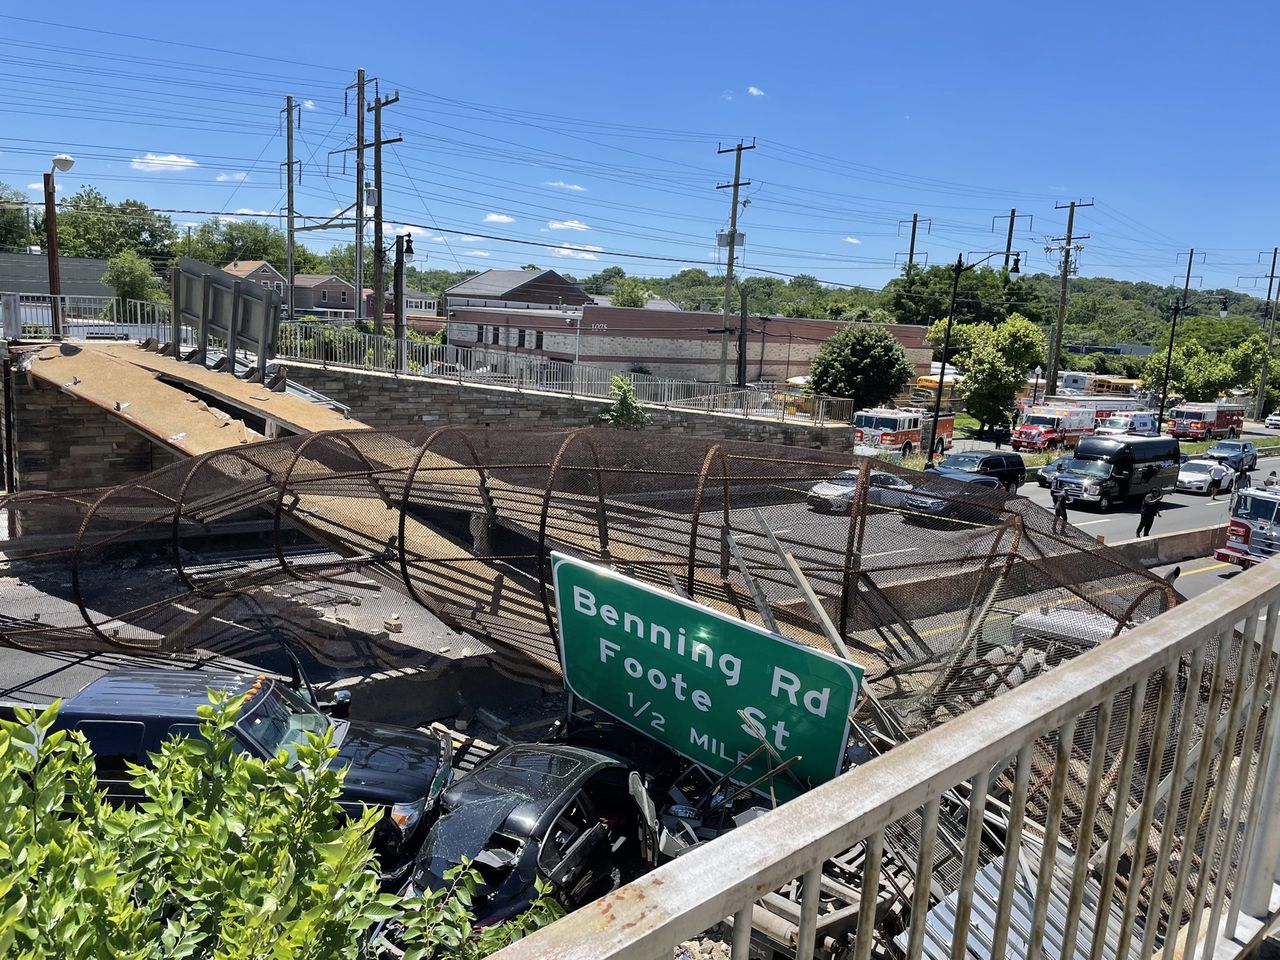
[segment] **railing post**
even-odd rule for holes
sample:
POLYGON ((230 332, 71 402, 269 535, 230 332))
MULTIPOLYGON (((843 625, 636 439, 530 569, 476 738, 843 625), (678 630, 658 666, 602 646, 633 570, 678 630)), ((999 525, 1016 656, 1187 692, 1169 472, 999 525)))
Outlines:
MULTIPOLYGON (((1266 782, 1262 785, 1261 802, 1253 818, 1257 825, 1252 844, 1241 861, 1250 865, 1243 882, 1240 898, 1242 912, 1251 917, 1262 919, 1267 918, 1272 885, 1276 882, 1280 859, 1280 764, 1269 763, 1266 782)), ((1280 724, 1273 724, 1269 741, 1263 744, 1263 750, 1274 759, 1280 746, 1280 724)))

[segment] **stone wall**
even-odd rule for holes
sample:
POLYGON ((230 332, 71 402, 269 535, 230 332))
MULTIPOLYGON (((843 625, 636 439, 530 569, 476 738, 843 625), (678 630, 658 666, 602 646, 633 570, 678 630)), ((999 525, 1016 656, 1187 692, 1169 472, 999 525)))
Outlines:
MULTIPOLYGON (((288 377, 350 407, 352 417, 376 428, 393 428, 458 425, 489 426, 514 429, 550 430, 595 425, 610 402, 592 398, 574 398, 563 395, 414 377, 398 378, 389 374, 296 364, 288 365, 288 377)), ((853 452, 853 438, 848 424, 822 427, 655 407, 647 407, 653 419, 651 429, 730 439, 736 439, 853 452)))
POLYGON ((174 456, 108 413, 59 391, 56 387, 17 371, 16 364, 9 367, 11 377, 13 438, 4 437, 4 449, 13 453, 17 491, 41 490, 58 491, 115 485, 173 462, 174 456))

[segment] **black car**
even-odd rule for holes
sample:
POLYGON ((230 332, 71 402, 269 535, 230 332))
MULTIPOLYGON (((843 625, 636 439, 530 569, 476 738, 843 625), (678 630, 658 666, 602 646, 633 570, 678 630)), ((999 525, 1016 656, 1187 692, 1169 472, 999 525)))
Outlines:
POLYGON ((954 521, 964 524, 983 526, 998 523, 1001 519, 1004 500, 1004 490, 1000 480, 990 475, 934 469, 929 476, 942 479, 947 482, 920 485, 904 498, 904 520, 914 523, 926 523, 937 520, 954 521))
POLYGON ((1063 470, 1072 458, 1068 456, 1059 457, 1047 464, 1038 471, 1037 476, 1037 480, 1040 486, 1045 487, 1050 487, 1054 478, 1059 472, 1063 470))
POLYGON ((406 874, 452 772, 452 741, 410 729, 332 717, 319 709, 310 688, 299 678, 293 685, 265 675, 165 669, 126 669, 111 672, 93 681, 61 705, 55 728, 80 731, 94 752, 98 779, 112 802, 129 803, 140 799, 126 764, 146 764, 166 739, 175 736, 200 736, 197 708, 208 703, 209 689, 247 698, 232 733, 244 753, 268 760, 282 750, 291 755, 308 734, 332 729, 338 764, 348 767, 340 800, 343 810, 357 817, 366 805, 386 809, 372 836, 384 880, 397 880, 406 874))
POLYGON ((484 880, 473 903, 476 925, 491 925, 526 910, 536 897, 535 879, 550 881, 561 904, 571 910, 600 896, 639 873, 646 865, 640 849, 641 825, 640 810, 628 793, 629 766, 613 754, 564 744, 528 744, 505 747, 456 780, 442 797, 440 815, 422 845, 404 896, 445 885, 444 874, 467 858, 484 880))
POLYGON ((935 465, 931 465, 925 469, 954 473, 975 474, 995 477, 1008 492, 1015 492, 1026 479, 1026 464, 1018 453, 980 451, 951 454, 935 465))

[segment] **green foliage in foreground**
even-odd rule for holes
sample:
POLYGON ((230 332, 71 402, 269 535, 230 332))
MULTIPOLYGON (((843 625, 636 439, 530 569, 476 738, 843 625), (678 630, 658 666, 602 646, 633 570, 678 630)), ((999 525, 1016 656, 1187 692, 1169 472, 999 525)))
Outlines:
POLYGON ((20 710, 17 722, 0 721, 0 934, 0 956, 14 960, 112 960, 243 959, 324 960, 372 956, 367 941, 379 921, 402 921, 409 955, 417 960, 471 960, 501 947, 558 915, 558 907, 545 896, 527 915, 479 932, 472 930, 471 898, 480 879, 466 864, 451 874, 452 887, 407 900, 381 894, 369 836, 379 812, 346 819, 337 803, 345 771, 330 765, 336 753, 327 736, 297 747, 295 762, 283 752, 270 762, 242 755, 230 733, 241 701, 217 697, 201 710, 201 737, 167 741, 149 768, 132 769, 143 802, 129 809, 108 805, 97 785, 90 748, 79 734, 53 730, 56 706, 37 716, 20 710))
POLYGON ((619 429, 630 430, 641 430, 651 422, 651 417, 637 399, 634 388, 628 378, 616 374, 611 381, 610 397, 612 401, 611 405, 600 417, 601 422, 619 429))

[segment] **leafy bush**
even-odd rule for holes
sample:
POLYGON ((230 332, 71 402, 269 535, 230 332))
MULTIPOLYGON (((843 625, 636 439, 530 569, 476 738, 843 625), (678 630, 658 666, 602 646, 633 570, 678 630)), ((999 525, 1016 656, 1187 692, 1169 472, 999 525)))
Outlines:
POLYGON ((812 364, 810 387, 817 395, 844 397, 853 399, 855 410, 882 405, 903 391, 915 372, 900 344, 891 332, 881 327, 858 324, 843 327, 821 345, 812 364))
POLYGON ((625 376, 613 375, 611 382, 610 398, 614 401, 610 407, 600 418, 602 422, 619 429, 632 430, 642 429, 651 422, 651 418, 637 399, 631 382, 625 376))
POLYGON ((56 706, 39 715, 19 710, 17 722, 0 721, 0 919, 0 955, 13 960, 125 958, 132 960, 287 958, 295 960, 335 960, 368 956, 370 932, 378 921, 402 921, 409 955, 424 960, 472 960, 557 917, 558 909, 546 893, 527 915, 475 932, 469 907, 479 877, 465 864, 453 874, 453 887, 405 900, 381 894, 369 836, 380 810, 346 818, 337 801, 346 771, 331 766, 336 753, 327 734, 297 747, 294 761, 283 751, 269 762, 243 755, 230 731, 243 702, 235 697, 213 695, 212 704, 200 707, 201 737, 168 740, 147 768, 130 768, 141 802, 128 808, 109 805, 98 788, 90 749, 80 733, 53 730, 56 706))

